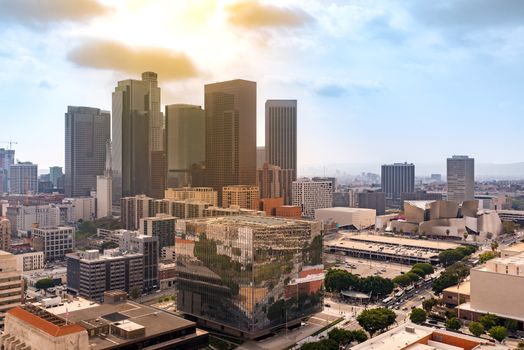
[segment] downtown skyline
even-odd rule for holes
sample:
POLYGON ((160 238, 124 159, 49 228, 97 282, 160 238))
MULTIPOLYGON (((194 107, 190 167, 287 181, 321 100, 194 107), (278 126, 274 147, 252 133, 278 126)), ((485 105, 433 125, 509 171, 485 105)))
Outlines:
POLYGON ((0 61, 6 69, 1 70, 0 97, 5 108, 1 117, 3 141, 16 140, 16 159, 37 163, 40 169, 64 164, 63 116, 69 106, 85 106, 111 110, 111 93, 117 80, 138 79, 142 70, 158 71, 163 104, 189 103, 203 106, 204 84, 239 78, 257 81, 257 145, 264 144, 264 104, 267 99, 298 99, 298 175, 306 175, 304 169, 327 167, 327 175, 335 171, 333 164, 372 164, 378 173, 380 164, 406 161, 418 164, 439 164, 444 169, 446 158, 456 154, 468 154, 481 163, 515 163, 523 160, 515 150, 519 149, 524 95, 519 86, 523 74, 519 69, 524 49, 518 43, 524 32, 518 21, 520 2, 501 8, 482 0, 474 12, 467 2, 459 1, 446 5, 382 2, 367 6, 359 2, 333 2, 325 6, 316 1, 284 3, 196 1, 189 5, 169 5, 165 11, 158 11, 168 3, 133 1, 117 4, 106 1, 82 1, 84 11, 79 13, 52 1, 49 11, 43 11, 35 1, 24 1, 32 4, 32 11, 22 11, 18 5, 0 3, 0 37, 6 45, 0 51, 0 61), (143 14, 151 18, 140 34, 133 24, 143 14), (185 18, 183 23, 168 25, 177 16, 185 18), (126 64, 118 64, 121 57, 127 57, 126 64))

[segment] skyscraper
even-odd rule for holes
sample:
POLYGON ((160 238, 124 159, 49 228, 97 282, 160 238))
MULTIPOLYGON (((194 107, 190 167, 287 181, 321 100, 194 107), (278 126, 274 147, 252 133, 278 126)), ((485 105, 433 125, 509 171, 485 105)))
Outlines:
POLYGON ((101 218, 111 216, 112 212, 112 175, 111 148, 111 143, 109 140, 106 144, 106 161, 104 175, 97 176, 96 188, 97 210, 97 218, 101 218))
POLYGON ((166 124, 167 182, 167 187, 179 187, 193 185, 191 175, 191 170, 193 165, 204 165, 205 161, 205 113, 201 106, 182 104, 174 104, 165 106, 166 124))
MULTIPOLYGON (((84 196, 89 195, 91 191, 96 190, 96 177, 104 173, 106 154, 106 144, 110 139, 110 113, 96 108, 86 107, 68 106, 65 116, 65 192, 66 196, 71 197, 84 196)), ((58 178, 56 176, 54 186, 58 178)), ((53 174, 55 175, 56 169, 53 174)))
POLYGON ((10 192, 14 194, 26 194, 29 192, 37 192, 38 179, 37 178, 38 168, 37 164, 34 164, 30 162, 17 162, 19 163, 10 166, 9 176, 10 176, 9 184, 10 186, 10 192))
POLYGON ((222 200, 222 187, 230 185, 254 185, 256 181, 256 82, 237 79, 235 80, 205 85, 206 146, 206 185, 215 188, 218 192, 218 199, 222 200))
POLYGON ((415 188, 415 167, 413 163, 396 163, 388 165, 382 165, 381 172, 381 180, 382 192, 385 192, 386 200, 386 207, 393 208, 400 208, 401 193, 408 192, 414 192, 415 188))
POLYGON ((14 164, 14 156, 15 150, 0 148, 0 192, 9 192, 9 174, 10 166, 14 164))
POLYGON ((282 197, 282 172, 280 167, 266 163, 257 169, 257 185, 260 190, 260 198, 277 198, 282 197))
POLYGON ((297 179, 297 100, 267 100, 265 106, 265 136, 266 162, 280 167, 282 172, 282 182, 284 203, 288 205, 292 202, 292 182, 297 179))
POLYGON ((112 128, 112 150, 113 192, 113 204, 120 205, 120 198, 140 194, 151 194, 151 178, 160 176, 153 172, 163 169, 161 164, 152 164, 152 160, 162 162, 165 158, 157 154, 152 158, 152 152, 163 152, 164 126, 163 115, 160 110, 160 90, 158 86, 156 73, 150 72, 144 72, 140 81, 131 79, 119 81, 112 96, 112 109, 113 113, 112 128))
POLYGON ((63 173, 62 167, 57 166, 53 166, 49 168, 49 178, 53 185, 53 188, 57 189, 59 180, 64 174, 63 173))
POLYGON ((474 200, 474 158, 470 158, 467 156, 455 155, 447 159, 447 172, 448 200, 460 203, 466 200, 474 200))

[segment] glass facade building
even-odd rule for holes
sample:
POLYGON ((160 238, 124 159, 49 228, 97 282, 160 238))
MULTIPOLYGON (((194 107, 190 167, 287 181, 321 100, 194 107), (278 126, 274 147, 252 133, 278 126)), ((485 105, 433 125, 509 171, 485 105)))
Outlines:
POLYGON ((245 338, 253 338, 269 333, 274 329, 299 322, 301 318, 322 310, 323 292, 322 238, 320 222, 267 217, 243 216, 224 217, 190 220, 186 221, 182 232, 185 242, 193 242, 194 249, 181 250, 177 257, 177 309, 191 316, 204 326, 245 338))

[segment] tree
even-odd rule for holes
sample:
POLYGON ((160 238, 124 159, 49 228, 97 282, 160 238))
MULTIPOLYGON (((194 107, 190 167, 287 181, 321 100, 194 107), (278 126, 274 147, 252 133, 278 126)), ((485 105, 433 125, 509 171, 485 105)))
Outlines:
POLYGON ((402 287, 405 287, 411 284, 412 283, 410 277, 405 274, 401 275, 400 275, 393 278, 392 281, 393 283, 402 287))
POLYGON ((335 328, 328 332, 328 338, 333 340, 339 345, 344 345, 349 344, 352 340, 353 342, 353 335, 352 331, 343 329, 341 328, 335 328))
POLYGON ((432 265, 428 263, 417 263, 412 266, 412 269, 420 269, 424 271, 426 275, 432 274, 434 271, 434 269, 432 265))
POLYGON ((438 300, 434 298, 430 298, 423 301, 422 305, 424 310, 428 313, 433 309, 433 307, 437 305, 438 304, 438 300))
POLYGON ((444 232, 446 232, 446 236, 448 236, 448 238, 450 234, 450 230, 449 229, 445 229, 447 230, 444 232))
POLYGON ((141 295, 141 291, 140 287, 136 286, 135 286, 130 289, 130 296, 132 299, 136 299, 140 297, 141 295))
POLYGON ((102 251, 108 249, 113 249, 118 247, 119 246, 116 242, 110 241, 106 241, 101 244, 100 248, 102 251))
POLYGON ((493 233, 491 232, 487 232, 486 234, 486 238, 489 240, 491 240, 493 236, 493 233))
POLYGON ((499 245, 498 242, 495 241, 491 243, 491 248, 494 253, 497 249, 499 245))
POLYGON ((448 319, 445 324, 446 328, 453 330, 457 330, 461 328, 462 324, 461 322, 458 318, 454 317, 453 317, 449 319, 448 319))
POLYGON ((42 289, 46 290, 55 286, 54 281, 50 278, 39 279, 35 284, 35 288, 38 289, 42 289))
POLYGON ((410 271, 411 272, 409 272, 405 274, 411 281, 412 282, 418 282, 416 281, 420 280, 420 276, 415 273, 414 273, 410 271))
POLYGON ((384 278, 379 276, 368 276, 359 280, 358 286, 358 290, 364 293, 369 294, 380 297, 382 296, 389 295, 393 291, 394 287, 393 282, 389 279, 384 278))
POLYGON ((514 222, 510 221, 503 221, 502 224, 503 228, 503 232, 506 234, 510 234, 514 233, 517 228, 517 226, 514 222))
POLYGON ((359 329, 353 331, 353 340, 359 343, 365 342, 368 338, 367 334, 361 329, 359 329))
POLYGON ((489 313, 484 315, 479 318, 479 322, 484 326, 484 328, 488 330, 497 325, 499 320, 498 321, 498 317, 496 315, 490 314, 489 313))
POLYGON ((409 271, 416 274, 422 278, 425 277, 426 274, 424 270, 417 268, 413 268, 409 271))
POLYGON ((451 265, 456 262, 460 261, 464 256, 464 254, 458 250, 456 249, 450 249, 440 252, 438 257, 440 262, 446 267, 451 265))
POLYGON ((468 236, 468 232, 466 230, 463 234, 464 241, 465 240, 466 240, 468 236))
POLYGON ((393 311, 386 308, 376 308, 374 309, 368 309, 363 311, 357 318, 357 320, 361 327, 365 329, 371 336, 378 331, 386 329, 394 323, 396 318, 396 314, 393 311))
POLYGON ((484 263, 496 257, 496 254, 493 252, 487 251, 489 252, 482 253, 479 255, 479 259, 480 263, 484 263))
POLYGON ((489 335, 496 340, 500 342, 505 339, 508 335, 508 331, 505 327, 501 326, 495 326, 491 328, 490 328, 488 332, 489 335))
POLYGON ((459 277, 455 274, 451 273, 447 271, 444 271, 440 276, 433 281, 432 286, 432 290, 433 290, 435 294, 441 294, 444 289, 454 285, 458 283, 459 281, 459 277))
POLYGON ((474 335, 478 337, 484 333, 484 326, 479 322, 471 322, 468 327, 470 332, 474 335))
POLYGON ((410 318, 411 322, 415 323, 416 324, 421 324, 425 322, 427 318, 427 314, 426 313, 423 309, 419 308, 415 308, 411 310, 410 318))

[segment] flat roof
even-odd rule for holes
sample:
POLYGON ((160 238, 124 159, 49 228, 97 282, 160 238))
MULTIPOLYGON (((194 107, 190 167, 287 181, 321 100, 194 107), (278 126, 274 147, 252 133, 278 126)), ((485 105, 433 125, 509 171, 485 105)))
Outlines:
POLYGON ((468 280, 461 283, 458 285, 451 286, 447 288, 444 289, 443 292, 458 293, 462 295, 470 295, 470 289, 471 285, 469 280, 468 280))
MULTIPOLYGON (((184 319, 173 314, 148 306, 127 300, 113 304, 99 304, 95 306, 68 312, 68 321, 79 323, 84 320, 90 320, 114 313, 117 313, 127 317, 126 321, 121 321, 121 329, 125 323, 124 329, 137 329, 145 326, 145 338, 161 334, 195 326, 195 323, 184 319)), ((124 339, 113 335, 107 335, 104 338, 96 337, 89 337, 90 349, 94 350, 112 347, 118 344, 125 344, 135 340, 124 339)), ((65 318, 65 314, 61 314, 60 317, 65 318)))
POLYGON ((315 209, 316 212, 334 212, 332 211, 347 213, 369 212, 376 212, 376 210, 375 209, 361 208, 341 207, 332 207, 330 208, 325 208, 315 209))
POLYGON ((469 302, 458 305, 456 308, 457 308, 461 310, 473 312, 481 314, 485 314, 489 313, 497 316, 501 318, 509 319, 513 319, 515 320, 524 322, 524 317, 517 317, 512 315, 508 315, 494 312, 491 310, 485 310, 476 308, 472 308, 471 304, 472 303, 469 302))
POLYGON ((189 219, 185 221, 190 222, 197 222, 215 224, 246 225, 244 226, 262 226, 266 227, 271 226, 277 227, 286 226, 293 226, 299 224, 308 224, 316 221, 311 221, 299 219, 294 219, 279 217, 258 216, 250 215, 234 215, 236 216, 216 217, 193 219, 189 219))
POLYGON ((524 252, 524 243, 519 243, 512 245, 508 247, 502 249, 502 251, 522 252, 524 252))
POLYGON ((379 235, 361 234, 356 235, 352 235, 348 236, 348 239, 356 241, 363 241, 380 243, 397 245, 406 246, 429 249, 440 250, 454 249, 460 246, 459 244, 445 242, 425 240, 419 239, 413 239, 397 237, 383 236, 379 235))
POLYGON ((437 256, 437 250, 425 249, 408 246, 402 246, 378 242, 370 242, 346 239, 342 238, 337 240, 325 243, 325 246, 329 248, 342 249, 350 249, 380 254, 385 254, 398 256, 419 258, 429 260, 437 256))

